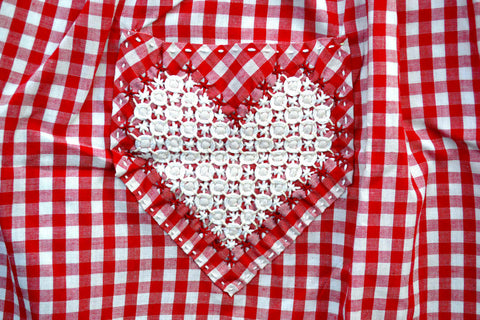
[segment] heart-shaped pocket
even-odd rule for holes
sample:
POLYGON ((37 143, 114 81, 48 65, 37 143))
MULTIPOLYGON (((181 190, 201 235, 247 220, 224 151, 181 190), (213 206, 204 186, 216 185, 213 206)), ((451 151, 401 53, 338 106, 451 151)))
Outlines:
POLYGON ((333 100, 305 75, 287 77, 283 75, 276 75, 276 81, 264 93, 258 102, 238 112, 245 113, 235 118, 225 114, 222 110, 192 78, 192 74, 186 73, 182 76, 159 72, 152 82, 136 95, 133 115, 129 120, 129 134, 135 141, 135 148, 130 151, 139 157, 153 160, 152 164, 164 183, 191 211, 194 216, 219 237, 222 245, 232 250, 251 235, 301 188, 298 184, 307 184, 315 172, 322 168, 330 153, 334 136, 330 116, 333 100))
POLYGON ((221 46, 210 46, 167 44, 147 35, 140 34, 125 43, 124 54, 117 65, 124 70, 115 78, 119 91, 116 101, 117 109, 113 117, 116 127, 112 134, 112 149, 115 153, 117 174, 136 195, 142 205, 198 264, 218 286, 231 295, 251 280, 256 271, 282 252, 311 221, 342 193, 351 179, 351 104, 346 97, 351 89, 351 77, 344 64, 349 51, 331 39, 297 45, 221 46), (226 65, 233 65, 232 56, 243 61, 243 66, 226 79, 218 76, 227 74, 226 65), (235 95, 235 89, 242 87, 247 96, 235 95))

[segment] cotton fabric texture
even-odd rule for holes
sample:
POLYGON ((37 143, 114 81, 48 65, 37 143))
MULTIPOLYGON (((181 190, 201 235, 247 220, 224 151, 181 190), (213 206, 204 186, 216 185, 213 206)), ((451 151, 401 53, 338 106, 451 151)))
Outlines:
POLYGON ((162 1, 160 5, 147 1, 91 1, 54 4, 48 1, 4 1, 0 5, 0 228, 0 286, 2 318, 59 318, 78 319, 171 318, 213 319, 368 318, 475 318, 478 313, 478 275, 479 145, 479 104, 478 3, 463 1, 338 1, 270 2, 162 1), (129 32, 149 32, 167 43, 190 43, 216 45, 257 42, 270 44, 314 41, 321 38, 345 37, 349 43, 353 84, 354 158, 352 183, 341 197, 324 210, 295 241, 232 297, 215 285, 140 205, 135 197, 115 174, 116 159, 110 150, 116 61, 129 32))
POLYGON ((312 221, 345 192, 353 178, 353 130, 352 75, 349 66, 349 48, 347 39, 324 38, 302 43, 271 44, 259 43, 224 45, 219 46, 187 43, 165 43, 151 34, 131 31, 121 48, 116 70, 115 85, 118 92, 113 103, 111 144, 116 172, 141 205, 167 233, 195 262, 215 284, 230 295, 237 293, 299 236, 312 221))

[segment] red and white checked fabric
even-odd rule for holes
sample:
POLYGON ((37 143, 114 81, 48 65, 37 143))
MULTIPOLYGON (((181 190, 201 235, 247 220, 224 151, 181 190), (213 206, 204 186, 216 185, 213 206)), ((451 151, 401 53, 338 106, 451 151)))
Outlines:
POLYGON ((197 319, 263 319, 318 318, 377 319, 476 318, 479 313, 479 213, 480 205, 479 106, 480 97, 478 3, 466 1, 310 1, 275 4, 262 2, 162 1, 160 6, 149 1, 106 2, 92 1, 53 4, 49 1, 5 1, 0 3, 0 237, 0 308, 3 318, 62 319, 186 318, 197 319), (115 177, 114 158, 109 150, 115 66, 120 48, 129 31, 149 30, 163 41, 204 44, 303 42, 325 37, 347 36, 350 46, 354 88, 355 164, 353 182, 344 195, 317 217, 294 243, 233 297, 223 293, 140 207, 134 195, 115 177))
POLYGON ((118 95, 114 98, 111 143, 117 174, 136 197, 142 207, 221 289, 231 295, 242 289, 262 269, 285 250, 315 218, 340 196, 351 182, 353 174, 353 104, 350 100, 352 89, 352 76, 348 68, 349 52, 347 39, 324 38, 304 43, 270 45, 257 43, 214 46, 163 42, 150 34, 132 33, 122 44, 115 79, 118 95), (229 146, 232 141, 243 145, 240 149, 229 146))

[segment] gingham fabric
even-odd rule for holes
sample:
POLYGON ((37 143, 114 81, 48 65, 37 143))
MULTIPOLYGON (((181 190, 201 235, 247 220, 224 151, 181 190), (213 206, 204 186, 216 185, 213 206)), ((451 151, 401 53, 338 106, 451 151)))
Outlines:
POLYGON ((7 0, 0 3, 0 222, 2 242, 0 248, 0 307, 3 319, 101 319, 149 318, 176 319, 313 319, 318 318, 377 319, 476 318, 480 312, 478 283, 479 177, 480 170, 478 109, 480 86, 478 39, 479 3, 464 1, 352 1, 258 2, 171 1, 83 2, 15 1, 7 0), (115 62, 129 32, 149 32, 165 42, 209 44, 303 42, 328 37, 346 36, 350 45, 354 109, 354 173, 352 183, 343 195, 315 219, 295 241, 232 297, 221 291, 141 207, 136 198, 115 175, 115 159, 110 149, 110 130, 114 92, 115 62))
POLYGON ((141 205, 169 235, 222 290, 233 295, 250 282, 257 273, 286 249, 315 218, 340 196, 351 182, 353 165, 353 127, 352 76, 348 68, 349 52, 347 39, 324 38, 304 43, 277 45, 255 43, 213 46, 162 42, 153 35, 132 32, 122 46, 114 83, 118 92, 114 99, 111 143, 117 175, 134 194, 141 205))

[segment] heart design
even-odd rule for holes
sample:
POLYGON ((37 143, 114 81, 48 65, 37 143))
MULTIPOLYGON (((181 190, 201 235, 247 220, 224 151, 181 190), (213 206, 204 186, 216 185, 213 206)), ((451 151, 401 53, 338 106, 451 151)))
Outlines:
POLYGON ((334 101, 304 74, 298 76, 274 75, 275 80, 266 86, 262 97, 247 109, 243 104, 243 116, 233 119, 222 110, 192 78, 192 74, 186 73, 182 76, 160 72, 150 85, 146 85, 136 96, 134 112, 129 121, 131 130, 130 134, 135 140, 134 154, 153 161, 153 166, 171 191, 192 210, 192 214, 214 233, 228 249, 232 250, 253 233, 299 189, 299 183, 307 183, 316 170, 322 167, 327 158, 326 153, 332 153, 331 148, 334 135, 330 128, 330 110, 334 101))
POLYGON ((111 145, 117 174, 138 199, 139 203, 170 236, 222 290, 232 295, 253 279, 254 275, 282 252, 322 212, 343 193, 352 178, 353 103, 347 97, 352 88, 351 73, 346 66, 349 54, 345 39, 320 39, 310 42, 294 44, 237 44, 224 46, 166 43, 147 34, 134 33, 122 44, 115 82, 118 91, 113 105, 111 145))

